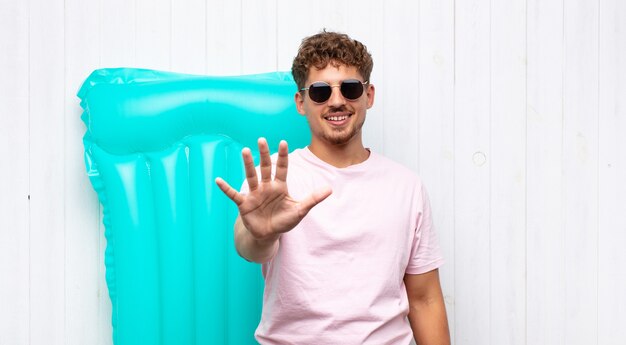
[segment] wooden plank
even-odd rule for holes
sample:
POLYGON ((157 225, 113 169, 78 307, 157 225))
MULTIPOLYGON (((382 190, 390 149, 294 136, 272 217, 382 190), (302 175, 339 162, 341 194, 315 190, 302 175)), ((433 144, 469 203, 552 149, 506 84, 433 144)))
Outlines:
POLYGON ((589 344, 597 342, 598 260, 598 71, 598 2, 579 0, 564 2, 564 20, 563 131, 563 190, 565 239, 565 306, 565 343, 575 345, 589 344))
POLYGON ((161 70, 171 70, 171 52, 172 40, 171 27, 172 23, 171 12, 171 0, 136 0, 135 4, 136 46, 136 59, 137 67, 161 70))
POLYGON ((541 345, 564 344, 565 305, 566 301, 564 297, 565 285, 564 239, 562 171, 563 89, 562 81, 563 73, 562 59, 563 53, 563 3, 529 0, 527 4, 527 88, 528 92, 527 127, 527 280, 527 343, 541 345))
MULTIPOLYGON (((349 30, 349 22, 352 20, 359 20, 358 17, 354 11, 359 11, 359 8, 351 7, 348 1, 344 1, 322 0, 321 2, 317 3, 310 2, 306 4, 307 8, 306 8, 312 15, 311 19, 313 23, 311 34, 317 33, 325 29, 328 31, 335 31, 345 33, 352 36, 352 34, 349 30)), ((368 4, 364 2, 359 2, 357 6, 367 6, 368 4)))
MULTIPOLYGON (((350 34, 348 31, 348 23, 351 18, 355 17, 353 10, 360 10, 349 6, 348 1, 344 1, 322 0, 316 3, 312 2, 301 2, 291 5, 288 0, 278 0, 279 11, 282 15, 291 17, 290 24, 296 26, 301 26, 298 30, 300 39, 317 33, 325 29, 327 31, 335 31, 350 34), (306 13, 308 16, 294 16, 293 13, 306 13)), ((367 2, 360 2, 359 6, 367 6, 367 2)))
POLYGON ((319 3, 305 2, 301 2, 286 0, 277 0, 276 32, 277 38, 277 64, 279 70, 291 70, 292 63, 301 42, 304 38, 310 36, 319 32, 325 28, 329 31, 334 30, 341 30, 345 31, 346 25, 343 11, 347 9, 347 2, 334 2, 327 0, 323 0, 319 3), (308 13, 304 16, 294 16, 294 13, 308 13))
POLYGON ((626 184, 623 179, 626 174, 626 135, 626 101, 624 97, 626 93, 626 25, 626 2, 618 0, 602 0, 599 6, 599 127, 599 157, 598 252, 598 344, 619 345, 626 343, 626 329, 623 324, 626 319, 626 277, 623 273, 626 266, 626 252, 623 247, 626 241, 626 184))
POLYGON ((491 2, 491 123, 491 146, 490 243, 491 268, 490 277, 490 344, 526 345, 526 291, 525 287, 526 267, 526 108, 526 0, 516 0, 507 2, 491 2))
POLYGON ((206 30, 206 1, 202 0, 180 0, 171 2, 171 18, 172 22, 171 33, 171 70, 182 73, 201 74, 205 73, 206 67, 206 47, 207 49, 206 30))
POLYGON ((29 77, 30 91, 30 149, 31 155, 30 184, 31 188, 30 241, 30 344, 62 345, 66 341, 65 323, 65 207, 63 194, 65 189, 64 144, 65 129, 64 124, 65 97, 64 80, 64 2, 60 0, 52 1, 35 1, 30 4, 30 52, 29 59, 30 73, 29 77))
POLYGON ((420 27, 421 20, 414 20, 420 16, 420 3, 403 4, 398 2, 384 2, 384 9, 378 12, 383 13, 383 40, 382 45, 372 47, 379 53, 375 56, 374 67, 376 72, 372 77, 372 83, 377 87, 375 109, 379 110, 368 117, 368 128, 380 126, 385 154, 390 158, 403 163, 417 173, 420 150, 420 140, 416 134, 420 129, 419 122, 421 93, 420 64, 415 62, 420 58, 420 27), (402 33, 403 40, 398 38, 398 33, 402 33), (385 80, 392 81, 385 87, 385 80))
POLYGON ((489 123, 491 114, 490 99, 490 1, 475 0, 455 4, 455 11, 455 73, 456 77, 455 100, 455 144, 454 148, 455 180, 455 296, 455 339, 457 344, 489 344, 490 330, 490 263, 490 178, 491 160, 489 123))
POLYGON ((242 22, 246 24, 242 26, 241 39, 241 52, 242 74, 251 74, 276 71, 277 67, 277 50, 276 23, 277 7, 276 0, 260 1, 243 1, 241 11, 242 22))
POLYGON ((101 50, 100 55, 101 63, 101 67, 136 67, 136 26, 135 15, 136 13, 135 0, 130 1, 124 0, 109 0, 101 2, 101 7, 100 22, 102 23, 101 30, 101 50))
MULTIPOLYGON (((408 133, 405 139, 418 136, 419 160, 409 164, 415 164, 427 187, 431 202, 435 226, 446 263, 440 270, 441 282, 445 300, 452 340, 454 344, 455 295, 454 284, 455 267, 454 236, 454 92, 454 0, 427 0, 419 2, 418 38, 417 57, 409 59, 403 64, 388 64, 396 67, 397 76, 390 76, 390 69, 385 70, 385 77, 392 83, 407 83, 407 93, 401 98, 386 97, 386 108, 390 109, 395 104, 404 100, 406 107, 399 107, 389 111, 400 112, 410 111, 410 106, 416 107, 418 118, 418 128, 408 133), (409 77, 401 74, 402 70, 410 69, 418 60, 419 79, 414 75, 409 77), (414 83, 417 83, 418 94, 415 95, 414 83)), ((387 42, 395 35, 408 38, 412 42, 411 35, 406 34, 407 28, 413 27, 406 23, 392 32, 386 32, 387 42)), ((387 55, 386 61, 395 61, 403 56, 398 54, 387 55)), ((397 16, 404 12, 401 6, 394 11, 397 16)), ((390 43, 385 43, 385 51, 388 51, 390 43)), ((388 119, 389 112, 385 111, 385 119, 388 119)))
POLYGON ((328 31, 337 31, 346 33, 350 35, 351 33, 346 31, 350 16, 346 15, 348 12, 348 2, 338 2, 330 0, 323 0, 317 3, 307 2, 297 2, 286 0, 277 0, 277 41, 278 63, 279 70, 290 70, 299 45, 304 38, 320 32, 324 29, 328 31), (308 15, 302 16, 294 16, 293 13, 305 13, 308 15))
POLYGON ((276 26, 277 34, 277 64, 279 70, 291 70, 292 63, 302 39, 317 33, 323 30, 346 32, 347 24, 348 3, 344 1, 340 2, 329 0, 323 0, 317 3, 309 2, 301 2, 286 0, 277 0, 277 14, 276 18, 277 22, 276 26), (300 16, 295 16, 294 13, 305 13, 308 15, 300 16))
POLYGON ((24 345, 29 344, 29 264, 29 88, 28 84, 29 68, 29 21, 28 2, 3 2, 0 14, 0 49, 10 54, 0 54, 0 66, 4 76, 0 80, 0 156, 3 160, 3 167, 0 171, 0 275, 2 279, 0 286, 0 344, 9 344, 24 345))
POLYGON ((309 16, 294 16, 293 13, 303 13, 306 3, 302 2, 286 0, 277 0, 276 9, 276 28, 277 70, 291 71, 292 64, 298 48, 303 38, 310 35, 315 32, 312 23, 312 18, 309 16))
POLYGON ((236 75, 241 73, 242 50, 241 45, 242 24, 241 17, 241 1, 230 1, 208 0, 206 10, 206 30, 207 48, 206 52, 207 66, 206 73, 210 75, 236 75))
MULTIPOLYGON (((100 265, 98 253, 100 249, 99 216, 99 203, 86 174, 83 153, 82 139, 86 129, 80 118, 82 113, 76 93, 84 80, 92 71, 100 66, 100 39, 101 23, 100 19, 101 9, 92 2, 76 0, 65 0, 65 7, 65 128, 64 156, 65 176, 64 193, 65 213, 65 295, 72 297, 67 299, 65 305, 66 334, 65 345, 98 344, 100 334, 99 329, 108 325, 102 325, 98 310, 102 299, 109 296, 98 296, 99 269, 100 265)), ((109 333, 105 339, 111 339, 109 333)))

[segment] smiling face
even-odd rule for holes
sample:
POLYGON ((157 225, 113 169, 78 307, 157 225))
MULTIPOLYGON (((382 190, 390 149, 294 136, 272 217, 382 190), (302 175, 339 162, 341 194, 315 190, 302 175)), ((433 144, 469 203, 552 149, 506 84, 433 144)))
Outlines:
MULTIPOLYGON (((367 110, 373 105, 375 88, 370 84, 365 84, 363 94, 355 100, 349 100, 343 97, 339 87, 332 87, 332 92, 330 97, 326 102, 319 104, 312 101, 306 91, 296 93, 295 99, 298 112, 307 117, 312 136, 311 145, 327 147, 352 146, 362 146, 362 127, 364 123, 367 110)), ((332 85, 340 85, 343 80, 354 79, 364 82, 363 78, 356 67, 330 63, 326 67, 319 69, 311 66, 305 83, 306 87, 315 82, 322 81, 332 85)))

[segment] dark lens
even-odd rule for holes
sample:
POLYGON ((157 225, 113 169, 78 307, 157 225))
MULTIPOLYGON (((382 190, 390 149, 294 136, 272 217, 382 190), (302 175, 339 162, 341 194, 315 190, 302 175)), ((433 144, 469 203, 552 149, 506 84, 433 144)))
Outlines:
POLYGON ((323 82, 315 82, 309 86, 308 92, 310 97, 313 101, 318 103, 322 103, 326 101, 330 98, 332 91, 330 85, 323 82))
POLYGON ((363 85, 359 80, 355 80, 351 79, 352 80, 346 80, 341 83, 341 92, 344 98, 351 100, 356 100, 362 95, 364 90, 363 85))

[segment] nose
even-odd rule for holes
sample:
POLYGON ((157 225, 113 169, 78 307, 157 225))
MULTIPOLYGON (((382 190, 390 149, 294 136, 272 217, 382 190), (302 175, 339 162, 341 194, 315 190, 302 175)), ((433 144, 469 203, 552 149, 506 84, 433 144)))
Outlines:
POLYGON ((328 101, 328 105, 332 107, 338 107, 342 106, 346 104, 346 100, 341 93, 340 86, 341 85, 333 85, 335 86, 331 86, 331 91, 332 89, 331 95, 328 101))

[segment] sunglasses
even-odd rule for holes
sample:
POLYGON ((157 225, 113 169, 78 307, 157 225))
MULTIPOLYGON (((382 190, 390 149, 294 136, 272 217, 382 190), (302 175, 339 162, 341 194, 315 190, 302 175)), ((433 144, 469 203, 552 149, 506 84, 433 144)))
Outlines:
POLYGON ((353 101, 361 97, 364 91, 364 85, 368 84, 368 81, 362 82, 356 79, 343 80, 339 85, 331 85, 325 82, 320 81, 312 83, 309 87, 300 89, 300 91, 308 91, 309 98, 314 102, 319 104, 324 103, 329 99, 332 93, 332 87, 339 87, 342 95, 345 99, 353 101))

